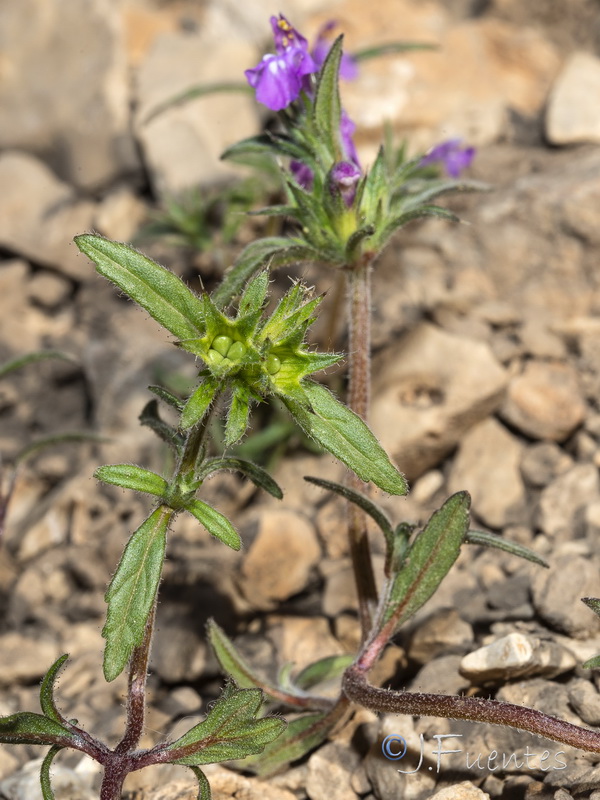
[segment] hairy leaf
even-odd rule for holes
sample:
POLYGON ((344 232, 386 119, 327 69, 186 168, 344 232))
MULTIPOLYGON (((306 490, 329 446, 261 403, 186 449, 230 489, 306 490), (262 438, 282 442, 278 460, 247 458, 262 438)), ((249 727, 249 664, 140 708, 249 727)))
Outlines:
POLYGON ((242 766, 260 776, 269 776, 287 764, 300 758, 323 742, 338 719, 329 722, 325 714, 310 714, 297 718, 289 723, 286 730, 279 738, 266 748, 261 756, 253 757, 245 760, 242 766))
POLYGON ((55 756, 64 748, 56 746, 53 746, 46 755, 41 766, 40 775, 41 788, 43 800, 55 800, 55 796, 52 790, 50 776, 50 769, 55 756))
POLYGON ((203 480, 209 475, 217 471, 226 470, 231 470, 240 472, 248 478, 258 487, 266 491, 274 497, 278 499, 282 499, 283 493, 280 487, 270 475, 261 467, 250 461, 233 457, 223 457, 206 460, 197 476, 199 479, 203 480))
POLYGON ((393 617, 395 621, 395 628, 411 617, 433 594, 457 558, 468 529, 470 498, 467 492, 459 492, 450 497, 439 510, 434 513, 424 529, 410 546, 402 567, 393 580, 384 617, 384 623, 393 617))
POLYGON ((114 242, 99 236, 90 234, 75 236, 75 241, 80 250, 96 263, 98 272, 111 281, 149 313, 153 318, 174 335, 182 340, 196 338, 202 334, 202 305, 199 299, 176 275, 127 245, 114 242))
POLYGON ((328 147, 331 155, 337 161, 341 160, 340 126, 341 112, 341 104, 339 90, 339 71, 342 52, 343 36, 340 35, 333 44, 327 56, 319 74, 313 108, 313 121, 328 147))
POLYGON ((108 604, 107 620, 102 632, 106 642, 104 657, 104 674, 107 681, 112 681, 123 671, 135 647, 141 644, 147 619, 152 610, 160 580, 164 558, 168 526, 174 511, 160 505, 131 536, 107 591, 105 598, 108 604))
POLYGON ((178 453, 184 442, 183 436, 170 425, 163 420, 160 416, 157 400, 153 399, 148 402, 143 409, 138 418, 141 424, 147 426, 152 430, 165 442, 178 453))
POLYGON ((170 763, 199 766, 205 764, 243 758, 249 755, 262 752, 266 746, 280 735, 286 727, 285 721, 277 717, 256 718, 264 699, 259 689, 238 689, 230 682, 212 707, 206 719, 165 749, 174 755, 170 763))
POLYGON ((306 691, 319 684, 337 677, 341 676, 345 669, 349 667, 354 661, 354 656, 349 654, 325 657, 305 667, 293 680, 293 684, 301 690, 306 691))
POLYGON ((237 685, 242 688, 259 688, 266 694, 276 699, 280 699, 280 692, 273 686, 256 675, 238 651, 231 640, 212 618, 207 625, 209 641, 223 671, 234 679, 237 685))
POLYGON ((283 400, 302 429, 352 470, 364 481, 371 481, 390 494, 404 495, 408 490, 405 479, 392 463, 376 438, 361 418, 340 402, 323 386, 307 381, 303 385, 312 407, 312 413, 298 403, 283 400))
POLYGON ((327 489, 336 493, 358 506, 374 520, 384 535, 386 541, 392 543, 394 535, 391 523, 386 514, 365 495, 341 484, 327 480, 304 475, 304 480, 314 484, 322 488, 327 489))
POLYGON ((61 351, 51 350, 41 350, 32 352, 12 359, 0 365, 0 379, 13 372, 29 364, 49 359, 55 359, 73 363, 77 363, 74 357, 61 351))
POLYGON ((466 535, 465 540, 466 543, 491 547, 505 551, 517 556, 528 560, 541 566, 548 568, 549 565, 538 555, 528 548, 518 543, 505 539, 499 535, 477 530, 469 530, 466 535))
POLYGON ((209 377, 202 380, 198 387, 191 394, 183 409, 180 426, 185 430, 198 423, 204 416, 207 412, 214 398, 218 388, 218 382, 209 377))
POLYGON ((163 497, 168 488, 167 480, 144 468, 126 464, 100 466, 94 473, 94 477, 106 483, 133 490, 154 495, 159 497, 163 497))
POLYGON ((239 550, 242 544, 238 533, 233 526, 225 516, 204 502, 197 499, 192 499, 185 504, 185 509, 193 515, 208 531, 212 535, 219 539, 234 550, 239 550))
POLYGON ((29 712, 21 712, 7 717, 0 717, 0 743, 7 744, 24 744, 68 746, 70 740, 74 740, 74 734, 54 720, 42 715, 29 712))
POLYGON ((56 678, 61 668, 68 659, 68 654, 64 654, 59 658, 54 663, 43 678, 40 689, 40 706, 45 716, 60 724, 64 723, 65 720, 56 707, 54 699, 54 691, 56 678))
POLYGON ((199 790, 197 800, 211 800, 212 795, 209 782, 205 775, 201 769, 192 765, 188 765, 188 767, 194 774, 198 780, 199 790))

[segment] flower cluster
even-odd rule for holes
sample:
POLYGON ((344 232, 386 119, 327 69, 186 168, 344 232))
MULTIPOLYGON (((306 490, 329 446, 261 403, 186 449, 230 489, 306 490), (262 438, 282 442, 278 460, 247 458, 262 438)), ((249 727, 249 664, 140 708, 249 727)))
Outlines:
POLYGON ((442 163, 448 175, 454 178, 458 178, 461 172, 470 166, 476 152, 474 147, 461 147, 462 139, 449 139, 437 145, 430 150, 420 162, 420 166, 428 166, 435 163, 442 163))

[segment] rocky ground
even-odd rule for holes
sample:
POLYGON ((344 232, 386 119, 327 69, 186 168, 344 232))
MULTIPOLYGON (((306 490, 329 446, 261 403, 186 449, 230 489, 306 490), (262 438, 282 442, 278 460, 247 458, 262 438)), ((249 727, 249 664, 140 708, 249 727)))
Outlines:
MULTIPOLYGON (((469 176, 491 183, 493 192, 451 200, 466 225, 429 222, 405 230, 380 260, 374 278, 373 428, 412 482, 409 498, 379 498, 395 518, 420 522, 452 492, 467 488, 472 494, 474 524, 527 545, 549 561, 548 571, 505 554, 472 548, 462 555, 439 591, 387 653, 377 675, 381 684, 427 691, 482 694, 529 705, 582 725, 600 726, 600 676, 579 665, 600 650, 600 622, 578 598, 600 595, 600 274, 597 269, 600 221, 600 7, 596 0, 557 2, 381 0, 375 7, 353 0, 293 0, 281 7, 257 0, 92 0, 64 3, 21 0, 0 12, 4 49, 0 72, 0 291, 2 360, 44 347, 67 352, 73 361, 43 361, 3 380, 0 389, 0 449, 7 472, 16 451, 39 436, 74 430, 98 433, 104 441, 49 448, 28 461, 18 480, 0 556, 0 714, 37 709, 38 680, 61 652, 72 655, 58 690, 63 711, 109 741, 118 741, 123 726, 123 677, 107 686, 101 676, 103 593, 128 535, 148 508, 147 501, 96 483, 91 476, 98 464, 129 461, 160 471, 170 468, 162 445, 136 421, 153 382, 183 388, 194 379, 194 364, 167 342, 155 324, 101 280, 70 240, 89 228, 123 241, 135 237, 152 209, 169 195, 223 178, 220 150, 259 129, 259 114, 249 98, 229 94, 196 100, 147 121, 151 108, 197 81, 237 80, 256 60, 270 14, 281 10, 309 35, 333 16, 347 33, 349 49, 397 38, 438 42, 441 49, 372 62, 344 94, 365 163, 373 156, 385 119, 417 149, 457 135, 479 147, 469 176)), ((266 499, 231 475, 207 483, 208 500, 235 519, 246 545, 240 556, 209 539, 192 521, 178 520, 171 536, 152 665, 146 745, 181 729, 217 695, 222 678, 204 639, 204 621, 214 616, 258 670, 272 676, 277 662, 302 665, 324 655, 354 651, 358 634, 342 502, 297 479, 304 473, 338 479, 342 470, 328 457, 310 454, 294 438, 284 460, 274 461, 275 476, 285 490, 284 502, 266 499)), ((209 770, 215 798, 276 800, 483 800, 600 798, 599 757, 496 726, 358 713, 325 746, 291 769, 265 783, 219 767, 209 770), (426 764, 410 776, 397 773, 418 765, 385 760, 380 743, 387 734, 402 734, 418 754, 423 734, 426 764), (463 748, 435 769, 435 735, 452 734, 449 747, 463 748), (491 752, 517 756, 504 770, 488 759, 491 752)), ((202 256, 153 240, 142 247, 194 284, 211 285, 253 232, 244 225, 231 245, 221 240, 202 256)), ((0 799, 39 798, 36 749, 2 747, 0 751, 0 799)), ((129 800, 188 800, 196 795, 179 767, 133 774, 126 785, 129 800)), ((97 797, 98 775, 90 761, 66 755, 55 770, 56 798, 78 800, 97 797)), ((329 294, 315 335, 343 348, 344 332, 337 323, 335 278, 310 266, 296 272, 329 294)))

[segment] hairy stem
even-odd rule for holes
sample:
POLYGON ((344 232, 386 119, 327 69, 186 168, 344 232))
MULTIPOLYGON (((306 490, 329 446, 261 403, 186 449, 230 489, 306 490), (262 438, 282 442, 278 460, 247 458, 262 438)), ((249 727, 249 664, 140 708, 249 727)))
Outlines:
POLYGON ((127 701, 127 717, 125 734, 115 749, 115 753, 121 754, 129 753, 137 746, 142 735, 145 717, 145 700, 148 662, 156 612, 156 602, 146 622, 143 640, 139 646, 134 649, 129 666, 129 671, 127 701))
POLYGON ((100 800, 121 800, 123 784, 128 771, 128 766, 125 761, 119 759, 112 761, 106 765, 100 791, 100 800))
POLYGON ((600 752, 600 732, 577 726, 533 709, 510 703, 482 698, 393 691, 371 686, 362 672, 355 667, 350 667, 344 675, 343 690, 347 697, 357 703, 376 712, 440 717, 450 719, 460 719, 502 725, 530 732, 558 742, 591 752, 600 752))
MULTIPOLYGON (((367 423, 369 412, 370 376, 370 279, 371 263, 370 259, 355 265, 346 271, 348 285, 349 375, 348 406, 367 423)), ((350 549, 357 592, 362 635, 362 641, 366 639, 371 629, 374 610, 377 604, 377 595, 367 532, 366 514, 355 504, 349 502, 347 506, 350 549)), ((348 480, 349 487, 357 491, 365 492, 366 488, 364 483, 352 473, 348 480)))

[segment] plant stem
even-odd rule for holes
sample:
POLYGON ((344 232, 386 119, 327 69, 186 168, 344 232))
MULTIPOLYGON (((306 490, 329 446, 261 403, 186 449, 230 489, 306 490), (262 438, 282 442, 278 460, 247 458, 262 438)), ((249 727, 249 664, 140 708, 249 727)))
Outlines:
POLYGON ((448 719, 459 719, 503 725, 533 733, 558 742, 591 752, 600 752, 600 732, 577 726, 528 707, 523 707, 510 703, 482 698, 393 691, 374 687, 370 685, 361 670, 354 666, 346 670, 343 681, 343 691, 348 698, 359 704, 376 712, 425 716, 436 716, 448 719))
POLYGON ((100 800, 121 800, 123 786, 125 778, 129 771, 128 766, 125 761, 120 759, 113 760, 106 765, 100 791, 100 800))
POLYGON ((127 717, 125 733, 114 752, 118 754, 130 753, 139 743, 143 730, 145 715, 145 699, 147 676, 147 670, 156 612, 156 600, 153 608, 147 619, 142 643, 134 649, 130 662, 129 671, 127 702, 127 717))
MULTIPOLYGON (((349 372, 348 407, 368 423, 370 387, 370 283, 371 257, 364 257, 361 261, 346 270, 348 288, 349 372)), ((359 613, 363 643, 371 630, 373 615, 377 602, 377 595, 367 531, 366 514, 355 504, 349 502, 347 506, 349 543, 358 598, 359 613)), ((366 492, 365 484, 352 472, 348 479, 348 486, 357 491, 366 492)))

